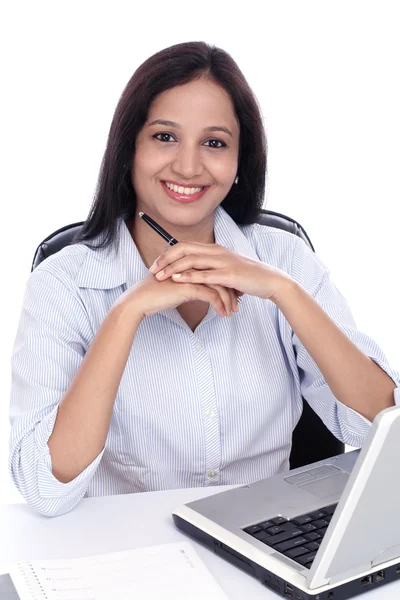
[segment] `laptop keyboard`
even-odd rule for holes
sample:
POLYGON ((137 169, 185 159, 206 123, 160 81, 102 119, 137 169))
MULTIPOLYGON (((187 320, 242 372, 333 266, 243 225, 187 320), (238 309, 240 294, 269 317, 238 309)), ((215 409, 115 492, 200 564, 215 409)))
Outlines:
POLYGON ((305 567, 310 568, 324 536, 337 505, 333 504, 311 512, 301 515, 289 520, 279 516, 253 525, 245 528, 244 530, 255 538, 295 561, 305 567))

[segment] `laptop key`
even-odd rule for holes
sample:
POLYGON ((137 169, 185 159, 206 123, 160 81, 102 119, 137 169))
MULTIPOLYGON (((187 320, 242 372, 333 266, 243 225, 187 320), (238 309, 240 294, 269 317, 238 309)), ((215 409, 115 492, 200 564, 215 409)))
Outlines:
POLYGON ((318 519, 325 518, 329 515, 328 514, 324 509, 322 509, 308 513, 312 518, 314 520, 318 519))
POLYGON ((327 528, 328 527, 325 527, 321 528, 317 530, 316 529, 316 533, 318 533, 323 537, 325 535, 327 528))
POLYGON ((319 539, 322 537, 321 534, 318 533, 314 531, 311 531, 311 532, 304 534, 304 538, 305 538, 310 541, 314 541, 319 539))
POLYGON ((301 526, 302 530, 303 533, 307 533, 311 531, 315 530, 318 528, 312 523, 306 523, 301 526))
POLYGON ((313 521, 313 517, 311 515, 305 514, 307 515, 302 515, 293 519, 291 521, 297 525, 302 525, 311 521, 313 521))
POLYGON ((257 532, 262 531, 262 527, 261 529, 258 525, 253 525, 244 529, 244 531, 252 535, 257 532))
POLYGON ((264 530, 262 530, 253 534, 253 537, 259 540, 264 542, 265 540, 274 537, 270 535, 264 530))
POLYGON ((296 558, 296 562, 301 563, 299 564, 305 565, 314 559, 316 555, 317 551, 313 551, 306 554, 304 554, 296 558))
POLYGON ((281 525, 272 527, 267 530, 267 532, 273 535, 274 535, 288 531, 292 531, 292 530, 297 528, 298 527, 291 522, 287 521, 287 522, 281 525))
POLYGON ((281 525, 283 523, 287 523, 288 521, 288 520, 282 517, 277 517, 269 520, 275 525, 281 525))
POLYGON ((258 523, 257 525, 263 529, 267 529, 273 525, 272 521, 269 520, 258 523))
POLYGON ((314 541, 306 544, 303 546, 306 548, 310 551, 318 550, 320 545, 321 544, 315 541, 314 541))
POLYGON ((306 548, 301 546, 299 547, 288 550, 284 553, 287 557, 292 558, 297 558, 297 557, 305 554, 309 554, 309 550, 306 548))
POLYGON ((303 536, 299 536, 274 546, 275 550, 282 553, 288 550, 298 546, 307 544, 308 540, 304 537, 303 536))
POLYGON ((323 511, 324 510, 328 515, 333 515, 334 512, 337 506, 338 505, 332 505, 330 506, 324 507, 323 511))
POLYGON ((283 527, 274 525, 266 530, 270 535, 275 535, 284 532, 285 530, 283 527))
POLYGON ((317 529, 319 529, 323 527, 327 527, 329 524, 329 522, 323 519, 321 519, 314 521, 313 524, 317 529))
MULTIPOLYGON (((273 547, 282 542, 298 536, 303 535, 303 531, 299 528, 295 528, 273 536, 269 536, 268 539, 262 540, 263 542, 273 547)), ((260 534, 255 534, 258 535, 260 534)))

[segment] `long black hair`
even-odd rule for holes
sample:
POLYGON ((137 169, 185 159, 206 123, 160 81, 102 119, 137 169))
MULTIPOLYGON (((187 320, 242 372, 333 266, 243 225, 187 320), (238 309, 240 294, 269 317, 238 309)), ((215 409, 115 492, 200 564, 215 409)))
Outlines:
POLYGON ((244 76, 228 52, 202 41, 180 43, 157 52, 138 67, 126 86, 116 108, 111 125, 106 148, 102 161, 94 199, 87 219, 71 243, 84 243, 92 249, 107 247, 116 241, 117 229, 117 219, 122 217, 126 221, 132 219, 136 211, 136 195, 131 180, 131 167, 134 155, 136 136, 145 124, 151 103, 161 92, 197 79, 206 78, 223 87, 230 95, 240 127, 240 137, 238 163, 238 184, 232 186, 221 205, 237 224, 250 224, 256 222, 264 201, 267 166, 267 142, 258 103, 244 76), (88 243, 101 234, 102 239, 95 245, 88 243))

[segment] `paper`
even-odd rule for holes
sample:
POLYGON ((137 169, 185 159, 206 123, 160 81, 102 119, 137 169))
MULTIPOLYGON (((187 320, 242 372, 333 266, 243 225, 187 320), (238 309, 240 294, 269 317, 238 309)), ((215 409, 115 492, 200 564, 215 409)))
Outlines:
POLYGON ((211 575, 191 544, 187 542, 179 542, 75 559, 61 560, 25 561, 17 563, 12 567, 10 574, 21 600, 156 600, 186 600, 190 599, 227 600, 226 595, 211 575))

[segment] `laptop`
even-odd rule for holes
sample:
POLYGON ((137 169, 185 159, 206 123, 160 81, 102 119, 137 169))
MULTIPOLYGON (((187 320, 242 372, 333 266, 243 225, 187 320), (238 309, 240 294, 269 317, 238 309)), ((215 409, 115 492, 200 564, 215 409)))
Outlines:
POLYGON ((389 407, 376 416, 362 448, 273 476, 267 479, 244 485, 183 505, 173 512, 174 523, 181 530, 209 547, 216 553, 260 580, 262 584, 283 597, 295 600, 343 600, 399 579, 396 596, 400 596, 400 407, 389 407))

